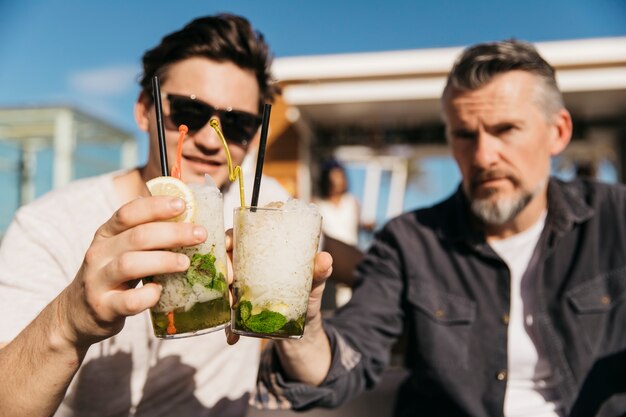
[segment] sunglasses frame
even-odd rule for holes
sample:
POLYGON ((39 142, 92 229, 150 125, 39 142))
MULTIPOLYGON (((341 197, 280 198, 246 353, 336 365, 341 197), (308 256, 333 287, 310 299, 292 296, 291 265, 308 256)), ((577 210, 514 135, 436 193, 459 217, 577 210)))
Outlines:
POLYGON ((223 109, 217 108, 197 98, 197 95, 188 95, 169 93, 163 93, 163 96, 168 100, 169 106, 169 115, 166 116, 176 125, 183 124, 187 125, 191 133, 195 132, 203 128, 213 117, 217 117, 219 121, 226 139, 234 144, 246 147, 253 138, 262 123, 262 117, 259 115, 240 110, 236 110, 231 107, 223 109), (208 116, 202 126, 193 128, 186 123, 176 123, 173 116, 176 112, 175 107, 172 103, 177 100, 181 100, 193 103, 203 109, 208 116), (255 123, 254 133, 247 133, 240 123, 233 123, 230 119, 234 116, 237 118, 245 118, 255 123))

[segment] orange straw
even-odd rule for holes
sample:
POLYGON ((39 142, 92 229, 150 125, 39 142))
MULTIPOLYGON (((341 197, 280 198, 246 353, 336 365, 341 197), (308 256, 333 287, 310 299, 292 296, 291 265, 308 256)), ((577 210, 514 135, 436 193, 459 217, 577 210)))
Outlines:
POLYGON ((182 174, 181 164, 182 160, 182 147, 185 136, 188 131, 188 127, 185 125, 179 125, 179 137, 177 146, 176 161, 171 171, 171 176, 181 180, 182 174))
MULTIPOLYGON (((179 125, 179 137, 177 146, 176 161, 171 170, 171 176, 181 180, 182 172, 181 166, 182 160, 182 146, 185 136, 188 131, 188 127, 185 125, 179 125)), ((175 316, 173 310, 167 313, 168 322, 168 326, 165 332, 170 335, 175 334, 177 331, 175 325, 175 316)))
POLYGON ((171 311, 167 313, 168 322, 168 326, 166 330, 166 333, 170 335, 175 334, 176 334, 177 331, 174 322, 174 313, 175 312, 171 311))

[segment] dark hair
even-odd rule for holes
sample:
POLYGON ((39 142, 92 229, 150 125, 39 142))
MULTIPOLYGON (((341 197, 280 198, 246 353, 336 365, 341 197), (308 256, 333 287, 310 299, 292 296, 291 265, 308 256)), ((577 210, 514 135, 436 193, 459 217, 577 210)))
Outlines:
POLYGON ((319 181, 319 193, 321 198, 328 198, 330 195, 331 186, 330 175, 331 171, 336 170, 341 170, 345 176, 346 172, 344 166, 338 161, 334 159, 324 161, 321 165, 319 181))
POLYGON ((541 83, 538 98, 547 116, 551 116, 559 110, 564 107, 562 95, 556 81, 554 68, 546 61, 540 55, 531 43, 513 39, 503 41, 478 44, 467 48, 457 59, 448 76, 443 96, 444 98, 451 88, 463 91, 470 91, 478 89, 491 81, 495 76, 509 71, 520 70, 528 72, 537 76, 541 83))
POLYGON ((156 47, 147 51, 143 57, 143 74, 140 80, 142 91, 151 98, 151 81, 154 75, 158 75, 162 84, 167 78, 167 70, 170 65, 192 57, 203 57, 220 62, 231 62, 243 69, 248 69, 255 72, 260 91, 259 110, 267 100, 271 102, 280 89, 273 83, 270 71, 272 56, 262 34, 254 30, 248 20, 242 17, 229 14, 220 14, 216 15, 198 18, 190 22, 180 30, 166 35, 156 47))

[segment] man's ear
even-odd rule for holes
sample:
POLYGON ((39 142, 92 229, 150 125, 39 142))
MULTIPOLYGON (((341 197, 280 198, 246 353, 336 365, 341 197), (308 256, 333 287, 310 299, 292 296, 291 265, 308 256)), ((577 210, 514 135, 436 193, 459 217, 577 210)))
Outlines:
POLYGON ((554 136, 550 139, 552 140, 551 149, 551 155, 558 155, 567 147, 571 139, 573 131, 573 125, 570 113, 566 109, 562 109, 555 115, 554 130, 554 136))
POLYGON ((134 110, 134 116, 138 127, 144 132, 148 131, 150 124, 150 119, 149 114, 152 102, 145 92, 141 92, 138 97, 135 103, 134 110))

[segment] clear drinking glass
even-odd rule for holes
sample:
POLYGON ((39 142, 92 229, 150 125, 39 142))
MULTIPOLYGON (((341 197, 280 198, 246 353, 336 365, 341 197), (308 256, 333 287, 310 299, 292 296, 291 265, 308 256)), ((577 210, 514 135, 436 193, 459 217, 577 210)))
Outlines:
POLYGON ((207 180, 207 184, 189 184, 197 205, 196 213, 193 223, 203 225, 207 231, 207 240, 199 245, 172 249, 177 252, 186 254, 190 259, 190 268, 185 272, 157 275, 148 279, 160 284, 163 289, 159 302, 150 310, 155 336, 161 338, 179 338, 203 334, 225 328, 229 324, 230 318, 229 293, 227 279, 227 269, 225 245, 225 233, 223 215, 223 196, 211 180, 207 180))
POLYGON ((247 336, 270 338, 283 338, 300 339, 303 334, 308 303, 312 282, 315 255, 317 251, 321 227, 321 216, 317 206, 297 200, 290 200, 280 207, 248 207, 235 209, 233 234, 234 238, 233 264, 234 274, 233 290, 234 294, 234 302, 231 313, 231 328, 234 333, 247 336))

